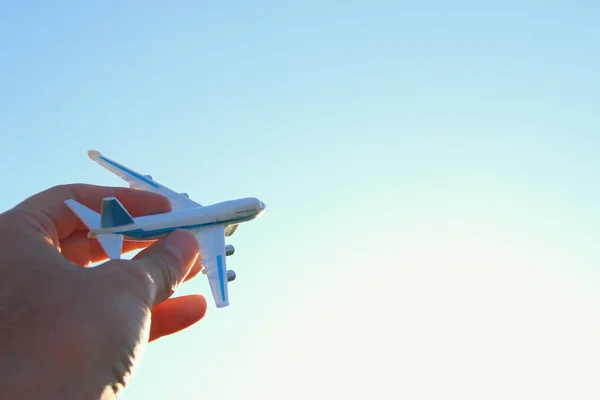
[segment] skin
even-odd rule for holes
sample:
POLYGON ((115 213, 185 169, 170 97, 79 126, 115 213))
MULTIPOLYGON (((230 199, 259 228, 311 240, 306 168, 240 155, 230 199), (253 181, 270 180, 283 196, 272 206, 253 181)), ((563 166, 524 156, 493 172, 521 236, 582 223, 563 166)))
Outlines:
POLYGON ((199 321, 204 316, 207 307, 205 298, 199 295, 170 298, 179 284, 200 272, 198 245, 193 235, 186 231, 177 231, 154 243, 124 242, 124 252, 147 247, 131 260, 111 260, 93 268, 86 267, 107 258, 96 240, 87 238, 87 229, 63 202, 71 198, 98 212, 103 197, 116 196, 134 217, 170 211, 167 198, 152 193, 125 188, 116 188, 77 184, 55 187, 33 196, 0 215, 0 398, 27 399, 115 399, 130 380, 149 342, 184 329, 199 321))

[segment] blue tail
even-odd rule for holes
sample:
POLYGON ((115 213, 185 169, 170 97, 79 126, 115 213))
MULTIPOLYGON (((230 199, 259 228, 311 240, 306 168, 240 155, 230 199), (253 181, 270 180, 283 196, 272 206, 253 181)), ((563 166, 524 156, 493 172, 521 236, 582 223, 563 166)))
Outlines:
POLYGON ((121 226, 131 224, 135 222, 131 216, 122 205, 115 197, 108 197, 103 199, 100 223, 100 228, 108 228, 121 226))

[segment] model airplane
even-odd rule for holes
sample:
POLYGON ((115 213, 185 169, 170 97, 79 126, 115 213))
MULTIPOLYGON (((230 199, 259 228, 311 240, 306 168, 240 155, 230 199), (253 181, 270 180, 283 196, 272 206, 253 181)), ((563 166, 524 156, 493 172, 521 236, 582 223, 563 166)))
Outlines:
POLYGON ((220 308, 229 305, 228 282, 235 279, 235 271, 226 269, 226 256, 232 255, 235 250, 233 246, 225 244, 225 236, 232 236, 240 223, 252 220, 262 214, 266 207, 263 202, 255 198, 249 198, 227 201, 207 206, 203 206, 190 199, 186 193, 178 193, 156 182, 148 175, 142 175, 102 155, 97 151, 91 150, 87 152, 90 158, 129 183, 130 187, 160 194, 168 198, 173 206, 170 212, 133 218, 115 197, 104 198, 100 214, 71 199, 65 202, 90 230, 87 236, 97 239, 110 259, 120 259, 123 240, 138 241, 155 240, 177 229, 186 229, 193 232, 199 244, 203 267, 203 273, 207 275, 216 306, 220 308))

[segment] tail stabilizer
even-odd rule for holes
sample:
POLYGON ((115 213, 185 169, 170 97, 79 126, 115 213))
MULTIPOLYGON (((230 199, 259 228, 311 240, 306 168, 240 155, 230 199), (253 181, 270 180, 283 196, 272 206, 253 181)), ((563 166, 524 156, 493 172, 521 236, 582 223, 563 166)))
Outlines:
POLYGON ((122 251, 123 235, 117 234, 100 234, 96 237, 99 242, 107 255, 111 259, 120 259, 122 251))
POLYGON ((70 199, 65 201, 66 204, 77 216, 86 226, 87 228, 91 230, 100 228, 100 214, 97 213, 78 202, 72 199, 70 199))
MULTIPOLYGON (((74 213, 86 226, 88 229, 93 230, 100 228, 101 222, 101 215, 72 199, 70 199, 65 201, 66 204, 74 213)), ((122 251, 123 235, 117 234, 98 234, 96 238, 107 255, 111 259, 120 259, 122 251)))

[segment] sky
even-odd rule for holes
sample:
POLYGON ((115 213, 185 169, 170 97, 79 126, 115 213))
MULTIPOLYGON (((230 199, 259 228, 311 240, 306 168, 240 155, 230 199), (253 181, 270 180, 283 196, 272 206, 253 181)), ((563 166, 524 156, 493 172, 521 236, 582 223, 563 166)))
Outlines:
POLYGON ((216 310, 204 276, 185 283, 175 295, 202 293, 210 302, 206 317, 190 329, 150 344, 142 365, 121 399, 303 399, 307 398, 460 399, 596 399, 600 397, 600 278, 599 229, 600 117, 600 6, 592 2, 542 1, 465 2, 338 1, 260 2, 3 2, 0 6, 0 157, 5 189, 0 199, 1 211, 52 185, 79 182, 121 187, 125 183, 89 160, 85 151, 91 148, 205 204, 247 196, 258 197, 268 205, 263 217, 240 227, 228 242, 237 248, 227 265, 238 273, 230 286, 230 307, 216 310))

